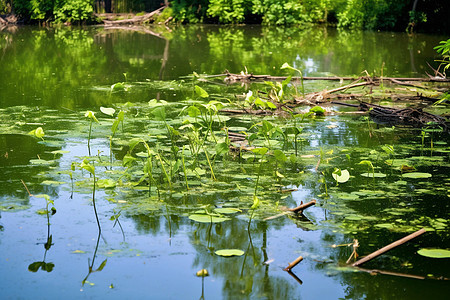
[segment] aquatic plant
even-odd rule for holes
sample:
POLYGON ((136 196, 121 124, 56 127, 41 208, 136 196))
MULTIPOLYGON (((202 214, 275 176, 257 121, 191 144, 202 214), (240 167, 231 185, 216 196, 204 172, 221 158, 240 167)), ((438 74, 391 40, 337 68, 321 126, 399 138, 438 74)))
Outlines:
POLYGON ((94 165, 90 164, 88 160, 86 159, 85 158, 79 166, 82 169, 84 169, 88 171, 93 177, 92 199, 93 206, 96 219, 99 231, 99 234, 101 231, 101 226, 99 220, 97 211, 96 206, 95 198, 96 182, 95 168, 94 165))
POLYGON ((85 118, 86 116, 89 120, 90 122, 89 128, 89 132, 87 146, 88 144, 88 151, 90 157, 91 155, 90 141, 91 139, 92 125, 95 120, 96 123, 100 123, 99 122, 95 116, 95 113, 91 111, 87 111, 85 114, 85 118))
POLYGON ((304 98, 305 94, 305 90, 304 87, 303 76, 302 71, 298 69, 291 66, 287 63, 287 62, 283 64, 280 69, 289 69, 299 73, 300 77, 300 81, 301 93, 304 98))
POLYGON ((45 136, 45 133, 43 129, 41 128, 43 127, 39 127, 29 132, 29 134, 35 136, 37 138, 42 140, 43 141, 44 141, 43 137, 45 136))

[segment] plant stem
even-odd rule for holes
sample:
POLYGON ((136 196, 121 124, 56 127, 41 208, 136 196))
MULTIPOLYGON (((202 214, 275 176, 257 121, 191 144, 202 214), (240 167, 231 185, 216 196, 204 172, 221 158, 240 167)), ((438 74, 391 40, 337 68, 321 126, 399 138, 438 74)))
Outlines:
POLYGON ((91 118, 90 123, 89 131, 88 142, 88 150, 89 156, 91 156, 90 141, 91 137, 92 125, 93 121, 91 118))

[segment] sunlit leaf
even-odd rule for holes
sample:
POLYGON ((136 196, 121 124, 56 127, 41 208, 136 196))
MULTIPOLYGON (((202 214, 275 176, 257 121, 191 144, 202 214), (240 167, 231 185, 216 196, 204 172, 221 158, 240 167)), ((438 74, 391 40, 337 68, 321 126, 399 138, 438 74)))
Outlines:
POLYGON ((95 175, 95 167, 92 165, 85 159, 80 165, 80 168, 83 169, 87 170, 89 172, 94 175, 95 175))
POLYGON ((387 176, 387 175, 383 173, 379 173, 375 172, 376 173, 365 173, 359 174, 362 176, 372 178, 383 178, 387 176))
POLYGON ((124 83, 118 82, 120 83, 116 83, 111 86, 111 90, 115 92, 118 91, 126 91, 126 87, 125 87, 124 83))
POLYGON ((417 252, 418 254, 426 257, 435 258, 450 258, 450 250, 444 249, 440 249, 436 248, 432 249, 433 248, 426 249, 428 248, 422 248, 417 252))
POLYGON ((255 195, 253 197, 253 203, 251 207, 251 209, 256 209, 260 206, 260 202, 259 198, 255 195))
POLYGON ((85 116, 86 117, 96 122, 96 123, 100 123, 99 122, 95 116, 95 113, 91 111, 86 111, 85 116))
POLYGON ((198 97, 205 98, 209 97, 209 94, 202 88, 196 85, 195 86, 195 93, 198 97))
POLYGON ((268 149, 269 148, 263 147, 259 148, 256 148, 251 150, 252 152, 256 154, 263 155, 267 153, 268 149))
POLYGON ((276 159, 281 162, 286 162, 287 160, 287 158, 284 152, 280 150, 276 149, 278 150, 274 150, 273 153, 276 159))
POLYGON ((115 109, 114 108, 110 108, 100 107, 100 111, 105 114, 108 115, 113 116, 115 112, 115 109))
POLYGON ((222 214, 233 214, 239 212, 243 212, 239 209, 235 208, 215 208, 214 211, 215 212, 222 214))
POLYGON ((218 223, 226 221, 231 219, 226 217, 222 217, 209 215, 203 214, 192 214, 194 215, 190 215, 189 218, 190 219, 197 222, 204 223, 218 223))
POLYGON ((152 112, 152 113, 155 117, 156 120, 162 121, 166 120, 166 111, 164 106, 158 106, 160 107, 156 107, 152 112))
POLYGON ((341 174, 334 173, 333 171, 332 176, 338 183, 344 183, 348 181, 350 177, 348 170, 341 170, 340 172, 341 174))
POLYGON ((116 181, 111 179, 101 179, 97 181, 97 186, 100 188, 112 188, 116 186, 116 181))
POLYGON ((245 252, 239 249, 221 249, 223 250, 219 250, 215 251, 215 254, 221 256, 229 257, 230 256, 242 256, 245 252))
POLYGON ((402 177, 407 178, 427 178, 432 177, 432 174, 428 173, 416 172, 412 172, 410 173, 406 173, 402 174, 402 177))

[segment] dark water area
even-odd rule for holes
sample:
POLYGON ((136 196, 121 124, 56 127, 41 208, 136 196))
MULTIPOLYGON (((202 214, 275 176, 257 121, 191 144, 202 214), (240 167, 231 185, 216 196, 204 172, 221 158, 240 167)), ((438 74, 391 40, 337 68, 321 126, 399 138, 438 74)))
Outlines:
MULTIPOLYGON (((90 299, 94 298, 205 299, 448 299, 449 289, 450 259, 420 256, 420 249, 450 249, 449 219, 450 149, 448 134, 435 130, 380 125, 361 115, 345 114, 353 109, 332 106, 330 115, 294 119, 274 116, 231 116, 214 113, 214 105, 228 105, 250 90, 264 88, 260 85, 227 85, 215 78, 201 78, 202 74, 238 73, 246 69, 253 74, 287 75, 292 73, 279 69, 285 62, 303 71, 304 76, 359 76, 365 70, 373 76, 424 77, 438 57, 433 49, 444 36, 379 32, 349 32, 328 28, 182 26, 170 29, 155 27, 114 29, 96 28, 3 28, 0 32, 0 265, 1 299, 90 299), (423 227, 427 233, 363 265, 366 270, 382 270, 384 275, 348 267, 346 262, 353 251, 354 239, 358 240, 357 254, 364 256, 423 227), (262 155, 249 151, 238 154, 217 147, 226 143, 224 129, 257 135, 250 145, 269 152, 262 155), (95 165, 96 182, 95 201, 102 230, 99 234, 92 201, 94 179, 81 162, 95 165), (305 210, 303 215, 286 214, 284 207, 295 207, 316 198, 317 204, 305 210), (222 249, 240 249, 244 254, 225 258, 215 252, 222 249), (338 183, 332 173, 337 169, 349 171, 348 181, 338 183), (305 258, 289 274, 282 269, 299 256, 305 258), (124 121, 111 131, 119 111, 124 111, 124 121), (93 111, 99 122, 90 123, 84 112, 93 111), (195 86, 201 86, 209 96, 200 96, 195 86), (208 277, 195 276, 202 269, 208 270, 208 277), (46 135, 39 137, 36 128, 42 128, 46 135), (116 109, 110 117, 104 107, 116 109), (294 126, 300 129, 297 137, 292 134, 294 126), (192 106, 205 113, 200 117, 192 106), (200 74, 200 79, 194 79, 193 72, 200 74), (255 194, 260 202, 255 209, 255 194), (149 167, 155 180, 150 181, 149 167)), ((307 93, 333 87, 340 83, 305 82, 307 93)), ((310 107, 299 107, 296 113, 303 114, 310 107)))

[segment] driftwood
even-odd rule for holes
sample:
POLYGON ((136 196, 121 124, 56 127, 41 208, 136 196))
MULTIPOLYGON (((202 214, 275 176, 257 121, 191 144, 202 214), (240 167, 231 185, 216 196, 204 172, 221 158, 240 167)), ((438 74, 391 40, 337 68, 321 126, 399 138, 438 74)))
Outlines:
POLYGON ((424 228, 422 228, 414 233, 409 235, 378 250, 359 260, 351 265, 355 267, 365 263, 377 257, 382 254, 395 248, 403 244, 416 237, 421 235, 426 232, 424 228))
MULTIPOLYGON (((131 18, 127 19, 119 20, 114 20, 102 19, 103 23, 107 26, 116 26, 134 24, 142 24, 148 22, 153 19, 156 15, 160 14, 166 7, 167 6, 162 6, 162 7, 156 10, 141 16, 135 16, 131 18)), ((101 16, 103 15, 99 15, 97 16, 101 16)))
POLYGON ((333 104, 355 107, 362 111, 368 111, 370 116, 377 121, 392 124, 400 124, 409 125, 415 127, 423 127, 432 124, 440 126, 445 130, 449 130, 448 121, 443 117, 426 112, 419 108, 417 109, 409 107, 407 108, 399 109, 382 106, 361 101, 359 105, 332 101, 333 104))
POLYGON ((298 213, 302 213, 304 209, 305 209, 311 206, 316 204, 316 200, 313 200, 307 203, 303 204, 302 204, 294 208, 289 209, 287 210, 293 212, 298 213))

